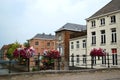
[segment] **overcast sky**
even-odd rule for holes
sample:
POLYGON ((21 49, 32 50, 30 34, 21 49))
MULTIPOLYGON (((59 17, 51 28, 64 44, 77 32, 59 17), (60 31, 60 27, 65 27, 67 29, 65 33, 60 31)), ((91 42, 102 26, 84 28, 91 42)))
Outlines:
POLYGON ((112 0, 0 0, 0 48, 5 44, 13 43, 13 42, 17 41, 20 43, 22 43, 36 35, 38 33, 55 34, 54 32, 61 27, 67 23, 74 23, 79 24, 86 25, 86 23, 85 19, 89 17, 109 2, 112 0))

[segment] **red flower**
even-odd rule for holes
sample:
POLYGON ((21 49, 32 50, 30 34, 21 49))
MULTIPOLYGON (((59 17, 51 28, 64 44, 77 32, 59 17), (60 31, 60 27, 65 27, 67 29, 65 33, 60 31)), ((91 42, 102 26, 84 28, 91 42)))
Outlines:
POLYGON ((91 50, 90 55, 93 56, 97 56, 97 48, 96 50, 95 48, 91 50))
POLYGON ((20 48, 16 49, 13 53, 13 56, 16 58, 21 58, 19 57, 25 58, 29 58, 35 55, 35 50, 31 47, 29 48, 20 48))
POLYGON ((59 51, 55 50, 50 50, 52 51, 46 51, 46 55, 45 56, 52 59, 56 59, 60 58, 60 54, 59 51))
POLYGON ((105 51, 104 53, 103 49, 99 48, 100 49, 95 49, 95 48, 91 50, 90 55, 93 56, 105 56, 105 51))

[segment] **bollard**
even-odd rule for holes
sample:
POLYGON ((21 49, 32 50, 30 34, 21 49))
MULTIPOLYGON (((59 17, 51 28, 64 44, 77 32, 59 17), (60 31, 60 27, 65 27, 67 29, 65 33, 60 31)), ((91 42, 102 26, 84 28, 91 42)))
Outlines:
POLYGON ((108 64, 108 68, 110 68, 109 56, 109 52, 107 55, 108 64))
POLYGON ((11 72, 11 58, 9 61, 9 75, 11 72))

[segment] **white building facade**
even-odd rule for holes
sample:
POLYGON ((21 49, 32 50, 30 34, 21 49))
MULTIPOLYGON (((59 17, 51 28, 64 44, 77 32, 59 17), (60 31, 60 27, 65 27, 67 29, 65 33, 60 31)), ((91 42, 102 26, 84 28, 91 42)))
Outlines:
MULTIPOLYGON (((102 48, 105 53, 110 55, 109 58, 110 67, 115 66, 119 66, 120 64, 120 0, 113 0, 110 2, 90 17, 86 19, 87 29, 87 34, 86 36, 78 37, 70 39, 69 44, 70 46, 69 55, 72 56, 74 55, 74 66, 80 66, 81 68, 82 63, 84 66, 84 63, 91 66, 91 58, 90 53, 93 48, 97 49, 102 48), (86 42, 86 46, 87 47, 83 48, 83 43, 84 39, 86 42), (80 46, 79 47, 79 48, 76 47, 80 46), (79 42, 79 46, 78 44, 79 42)), ((96 67, 96 68, 103 67, 108 67, 108 63, 107 58, 109 57, 105 56, 106 57, 100 56, 101 57, 97 56, 99 57, 95 57, 95 61, 94 63, 96 67), (98 66, 96 66, 96 64, 101 64, 98 66)), ((73 58, 70 57, 70 66, 73 65, 71 62, 73 58)))
POLYGON ((86 64, 86 52, 87 54, 86 49, 87 51, 86 47, 87 43, 86 44, 87 38, 86 37, 88 36, 83 36, 79 37, 70 39, 69 43, 70 47, 69 45, 70 52, 69 50, 70 56, 69 60, 70 58, 69 62, 70 60, 69 65, 69 66, 73 66, 72 61, 74 61, 74 66, 77 66, 78 67, 82 65, 85 66, 86 64))
POLYGON ((94 48, 99 49, 97 48, 102 48, 104 51, 110 55, 111 55, 110 60, 111 58, 111 65, 116 65, 120 64, 117 60, 119 59, 118 55, 120 55, 120 31, 119 33, 120 29, 120 3, 119 5, 120 1, 120 0, 113 0, 105 6, 93 15, 90 18, 86 19, 87 23, 87 54, 89 55, 91 50, 94 48))

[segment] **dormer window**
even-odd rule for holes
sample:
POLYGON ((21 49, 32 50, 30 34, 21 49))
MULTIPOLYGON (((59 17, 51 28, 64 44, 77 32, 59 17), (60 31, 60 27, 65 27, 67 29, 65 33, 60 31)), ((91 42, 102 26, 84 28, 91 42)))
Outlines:
POLYGON ((111 23, 116 23, 116 16, 114 15, 115 16, 111 16, 111 23))

